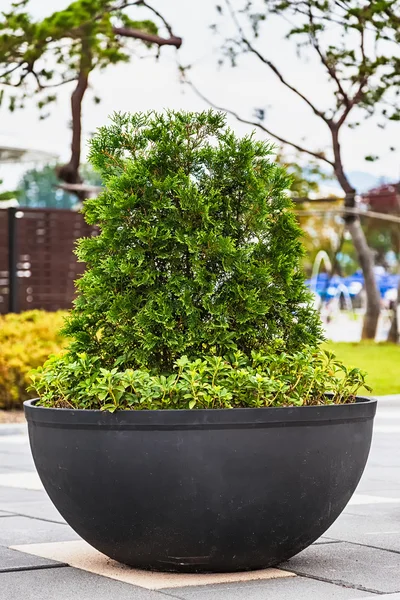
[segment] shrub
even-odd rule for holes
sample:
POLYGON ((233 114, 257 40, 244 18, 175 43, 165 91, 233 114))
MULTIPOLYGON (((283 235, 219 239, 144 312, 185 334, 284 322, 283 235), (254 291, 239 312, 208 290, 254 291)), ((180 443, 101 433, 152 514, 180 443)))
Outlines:
POLYGON ((26 398, 33 397, 32 393, 27 393, 26 389, 30 381, 29 370, 42 364, 50 355, 60 351, 65 343, 64 337, 58 332, 63 323, 65 313, 61 312, 49 313, 37 310, 33 310, 18 314, 11 313, 0 317, 0 408, 4 409, 19 407, 26 398))
POLYGON ((86 222, 99 226, 100 236, 80 240, 76 254, 88 267, 77 284, 79 294, 63 332, 74 338, 66 355, 50 361, 33 375, 33 383, 46 405, 71 405, 83 408, 179 408, 207 406, 250 406, 325 402, 324 390, 334 389, 335 401, 348 401, 354 398, 354 389, 363 383, 363 375, 347 374, 335 384, 335 373, 340 367, 317 351, 322 338, 319 316, 313 311, 300 267, 302 252, 299 229, 285 190, 290 182, 284 169, 271 161, 271 146, 250 136, 239 139, 226 126, 223 114, 211 112, 115 115, 110 126, 100 128, 91 143, 90 161, 100 174, 106 188, 97 198, 85 201, 84 211, 86 222), (332 380, 322 383, 321 366, 332 368, 332 380))

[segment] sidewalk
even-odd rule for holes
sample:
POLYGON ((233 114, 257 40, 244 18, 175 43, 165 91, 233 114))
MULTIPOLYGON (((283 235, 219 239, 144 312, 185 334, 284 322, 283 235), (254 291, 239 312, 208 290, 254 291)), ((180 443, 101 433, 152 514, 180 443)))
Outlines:
POLYGON ((165 600, 173 598, 181 600, 343 600, 375 598, 400 600, 400 395, 380 399, 373 442, 368 465, 357 491, 343 514, 321 539, 300 554, 277 568, 249 574, 243 578, 235 574, 229 576, 167 575, 143 573, 119 565, 90 549, 67 525, 48 499, 36 474, 30 454, 25 424, 0 425, 0 600, 147 600, 165 600))

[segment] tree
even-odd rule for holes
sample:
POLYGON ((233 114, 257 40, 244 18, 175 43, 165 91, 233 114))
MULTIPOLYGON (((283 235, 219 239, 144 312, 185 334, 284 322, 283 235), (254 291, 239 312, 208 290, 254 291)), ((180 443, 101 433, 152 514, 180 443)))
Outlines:
POLYGON ((321 182, 332 181, 332 177, 322 169, 316 160, 309 160, 306 164, 302 164, 301 159, 297 153, 293 158, 286 157, 282 147, 278 152, 275 159, 277 163, 283 165, 291 178, 290 193, 291 197, 295 199, 307 198, 316 194, 321 196, 321 182))
MULTIPOLYGON (((15 198, 17 197, 21 206, 32 207, 61 208, 66 209, 70 209, 77 205, 77 199, 75 194, 69 193, 58 187, 57 167, 48 165, 40 169, 32 169, 27 171, 22 177, 17 189, 15 198)), ((85 165, 81 169, 81 175, 85 182, 95 185, 101 185, 101 180, 98 175, 85 165)))
MULTIPOLYGON (((345 126, 357 129, 363 118, 377 117, 379 126, 384 127, 386 120, 400 121, 400 57, 397 49, 400 38, 400 0, 381 0, 374 2, 363 0, 262 0, 226 0, 217 7, 219 19, 213 26, 218 33, 220 23, 229 19, 234 27, 234 35, 222 39, 223 60, 227 58, 234 67, 243 54, 249 55, 259 62, 315 116, 316 120, 328 130, 330 137, 329 154, 280 135, 266 121, 264 111, 258 108, 254 119, 244 117, 228 107, 222 108, 242 122, 253 125, 283 143, 331 167, 345 194, 345 207, 352 210, 355 206, 356 191, 346 175, 341 144, 341 134, 345 126), (291 81, 271 58, 274 48, 265 53, 259 49, 259 40, 269 38, 263 28, 278 18, 282 18, 288 27, 287 36, 295 41, 300 54, 317 58, 323 73, 330 83, 332 92, 330 105, 323 108, 313 98, 313 89, 303 90, 291 81)), ((367 297, 367 307, 363 330, 363 338, 374 338, 380 310, 380 297, 374 274, 373 256, 369 248, 358 218, 348 214, 345 218, 364 274, 367 297)), ((212 106, 216 105, 192 84, 196 92, 212 106)), ((366 156, 366 160, 376 160, 376 154, 366 156)))
POLYGON ((0 101, 5 97, 5 89, 12 90, 8 95, 8 106, 11 111, 24 106, 25 100, 33 94, 40 95, 37 104, 43 119, 46 115, 47 107, 56 100, 55 89, 71 82, 76 83, 71 98, 72 136, 70 161, 58 169, 58 177, 66 183, 78 183, 82 181, 79 170, 81 160, 82 102, 89 85, 89 76, 93 70, 100 70, 120 62, 129 62, 131 58, 131 40, 139 41, 143 47, 150 48, 154 46, 159 49, 166 45, 180 47, 182 40, 173 34, 172 28, 160 13, 143 0, 77 0, 61 11, 55 12, 41 21, 34 21, 26 10, 29 0, 16 0, 9 12, 4 12, 0 18, 0 101), (145 9, 155 20, 135 20, 131 18, 129 10, 145 9), (159 34, 159 25, 167 33, 165 37, 159 34))
MULTIPOLYGON (((4 201, 8 202, 6 201, 12 200, 16 198, 18 193, 16 190, 8 190, 0 192, 0 202, 4 201)), ((3 182, 0 178, 0 186, 3 182)), ((1 208, 1 204, 0 206, 1 208)))

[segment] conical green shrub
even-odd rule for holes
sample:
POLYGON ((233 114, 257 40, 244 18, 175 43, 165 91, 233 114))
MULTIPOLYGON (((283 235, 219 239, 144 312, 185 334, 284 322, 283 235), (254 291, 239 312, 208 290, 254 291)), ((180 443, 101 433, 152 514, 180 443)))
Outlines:
POLYGON ((309 305, 309 297, 299 265, 302 252, 300 233, 286 190, 290 184, 284 169, 271 161, 271 146, 250 136, 239 138, 225 126, 225 115, 210 111, 201 113, 170 112, 161 114, 114 115, 111 125, 101 128, 91 142, 90 161, 100 174, 106 188, 100 197, 86 201, 84 213, 87 221, 100 227, 100 236, 80 241, 78 255, 87 265, 86 273, 78 283, 79 296, 66 331, 77 339, 74 349, 99 354, 107 363, 124 354, 128 365, 171 369, 174 361, 183 354, 194 356, 215 352, 222 355, 236 348, 249 355, 251 350, 264 350, 276 339, 282 339, 287 351, 318 343, 321 337, 319 317, 309 305))

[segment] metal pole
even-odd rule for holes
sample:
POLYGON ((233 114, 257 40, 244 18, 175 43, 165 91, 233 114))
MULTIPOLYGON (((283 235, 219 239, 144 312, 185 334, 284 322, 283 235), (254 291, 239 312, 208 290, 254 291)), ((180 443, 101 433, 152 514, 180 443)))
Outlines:
POLYGON ((9 312, 18 313, 18 291, 17 287, 18 283, 17 272, 17 250, 16 227, 16 207, 8 208, 8 261, 9 283, 9 312))

